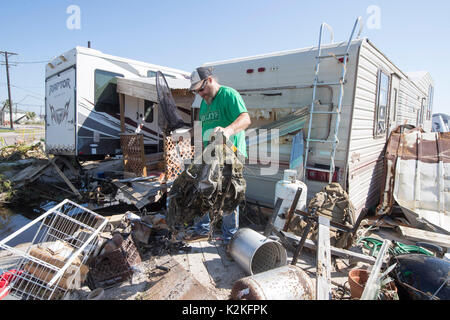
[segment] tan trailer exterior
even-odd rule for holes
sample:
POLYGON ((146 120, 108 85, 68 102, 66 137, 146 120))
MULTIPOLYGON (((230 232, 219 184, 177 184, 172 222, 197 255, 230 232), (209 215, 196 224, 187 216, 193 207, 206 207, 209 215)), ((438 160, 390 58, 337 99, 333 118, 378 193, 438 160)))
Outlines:
MULTIPOLYGON (((428 106, 430 90, 434 85, 430 75, 426 72, 416 73, 411 78, 397 67, 378 49, 367 39, 352 40, 349 50, 340 125, 338 131, 339 143, 336 150, 335 162, 340 183, 348 192, 351 200, 359 213, 362 209, 374 207, 378 204, 383 173, 383 150, 390 131, 400 124, 422 125, 425 131, 431 131, 431 118, 432 110, 428 106), (380 110, 381 101, 386 101, 384 109, 380 110)), ((318 47, 304 48, 224 61, 207 63, 203 66, 211 66, 220 83, 234 88, 240 92, 245 102, 252 120, 252 129, 273 123, 298 109, 311 107, 316 59, 318 47)), ((280 138, 278 144, 279 154, 278 171, 271 175, 260 175, 261 162, 255 163, 250 157, 245 172, 247 183, 247 198, 274 206, 275 183, 283 178, 283 170, 289 168, 292 140, 295 134, 302 130, 305 139, 307 135, 308 123, 299 118, 299 126, 280 138)), ((347 41, 323 46, 321 55, 337 55, 337 57, 323 60, 320 65, 319 80, 325 83, 338 81, 342 65, 338 55, 346 51, 347 41)), ((339 94, 338 86, 328 85, 319 86, 317 90, 315 110, 330 111, 337 106, 339 94)), ((326 139, 333 133, 335 115, 313 115, 311 138, 326 139)), ((330 144, 321 143, 311 143, 308 158, 308 166, 329 165, 330 144)), ((328 182, 312 181, 306 177, 303 180, 308 188, 308 200, 328 182)), ((199 107, 201 101, 197 96, 192 107, 199 107)), ((267 160, 259 157, 259 161, 267 160)))

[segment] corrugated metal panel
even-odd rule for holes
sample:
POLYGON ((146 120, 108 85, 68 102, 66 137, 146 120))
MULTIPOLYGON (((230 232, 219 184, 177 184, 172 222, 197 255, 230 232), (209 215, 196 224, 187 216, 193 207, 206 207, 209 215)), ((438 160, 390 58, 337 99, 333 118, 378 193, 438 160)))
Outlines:
POLYGON ((426 133, 419 129, 403 130, 399 128, 391 134, 386 153, 386 163, 388 175, 384 177, 385 183, 382 202, 377 210, 378 214, 390 213, 395 202, 402 208, 407 217, 414 227, 417 217, 424 219, 450 232, 450 179, 448 179, 450 172, 450 133, 426 133))

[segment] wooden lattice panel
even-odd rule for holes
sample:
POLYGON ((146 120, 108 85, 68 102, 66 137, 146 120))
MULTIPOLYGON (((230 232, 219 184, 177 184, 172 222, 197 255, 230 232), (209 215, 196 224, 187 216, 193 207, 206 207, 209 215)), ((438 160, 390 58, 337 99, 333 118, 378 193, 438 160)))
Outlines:
POLYGON ((194 155, 195 150, 194 146, 191 146, 191 139, 181 139, 176 141, 170 136, 164 136, 164 148, 165 170, 165 177, 166 181, 170 181, 174 180, 177 176, 183 172, 184 168, 184 161, 189 159, 192 160, 194 155))
POLYGON ((138 176, 147 176, 146 160, 144 151, 143 134, 121 134, 120 137, 121 148, 123 153, 124 167, 124 172, 131 172, 138 176))

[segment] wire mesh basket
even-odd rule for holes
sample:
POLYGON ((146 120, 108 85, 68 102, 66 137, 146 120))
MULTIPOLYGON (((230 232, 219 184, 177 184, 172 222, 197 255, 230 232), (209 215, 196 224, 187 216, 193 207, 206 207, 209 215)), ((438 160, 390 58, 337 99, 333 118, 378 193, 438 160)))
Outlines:
POLYGON ((86 264, 89 257, 98 247, 99 235, 107 224, 106 218, 67 199, 66 199, 0 242, 0 250, 7 250, 9 254, 9 267, 14 271, 7 286, 0 290, 0 297, 8 292, 11 297, 21 300, 52 300, 63 299, 70 289, 79 288, 84 281, 89 270, 86 264), (24 232, 36 226, 37 230, 31 243, 24 248, 20 247, 12 247, 7 245, 24 232))

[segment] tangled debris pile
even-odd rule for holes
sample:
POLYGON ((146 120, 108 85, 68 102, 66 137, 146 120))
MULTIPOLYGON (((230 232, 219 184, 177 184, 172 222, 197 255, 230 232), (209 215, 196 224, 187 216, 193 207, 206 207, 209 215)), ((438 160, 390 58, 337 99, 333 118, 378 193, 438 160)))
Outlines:
MULTIPOLYGON (((311 199, 308 205, 308 209, 311 213, 313 211, 319 215, 323 215, 330 218, 335 223, 347 227, 348 229, 352 229, 356 221, 355 216, 355 210, 347 194, 340 184, 336 183, 331 183, 326 186, 311 199)), ((331 245, 340 248, 349 248, 352 244, 351 234, 338 229, 330 230, 330 237, 331 245)), ((291 221, 288 230, 293 232, 295 234, 301 236, 307 223, 302 218, 300 215, 295 215, 291 221)), ((318 231, 316 226, 309 235, 311 239, 316 240, 318 231)))
MULTIPOLYGON (((220 210, 234 208, 244 197, 246 185, 242 175, 242 166, 228 145, 216 145, 213 154, 218 156, 209 164, 192 165, 179 176, 172 185, 165 184, 163 193, 159 174, 147 177, 125 177, 121 159, 80 165, 63 158, 28 158, 16 160, 12 171, 4 171, 1 177, 0 192, 11 204, 16 199, 26 198, 37 203, 45 198, 54 202, 69 197, 93 210, 109 208, 113 212, 106 227, 99 236, 99 242, 83 269, 83 275, 71 292, 71 299, 89 299, 101 289, 105 299, 213 298, 209 285, 209 280, 214 278, 216 286, 228 271, 224 269, 230 262, 212 264, 206 271, 223 270, 220 276, 207 275, 205 282, 199 283, 199 266, 194 267, 195 272, 190 273, 179 257, 188 254, 202 258, 198 265, 208 264, 204 257, 214 260, 222 259, 216 246, 217 237, 202 244, 201 250, 217 250, 218 255, 207 253, 197 254, 199 248, 180 240, 181 230, 206 212, 213 211, 220 220, 220 210), (201 291, 190 291, 193 287, 201 291), (169 196, 166 202, 166 190, 169 196)), ((450 271, 448 260, 443 259, 450 242, 446 234, 420 233, 392 215, 379 217, 369 216, 363 211, 355 222, 355 210, 344 189, 339 184, 333 183, 326 186, 312 198, 304 212, 296 209, 287 231, 264 234, 266 241, 277 241, 297 259, 299 251, 305 247, 303 259, 318 258, 306 267, 299 262, 305 272, 304 277, 322 279, 330 272, 344 276, 344 280, 329 279, 334 286, 320 289, 332 299, 380 299, 384 300, 411 299, 449 299, 446 274, 450 271), (319 254, 327 251, 324 257, 330 257, 330 264, 319 254), (329 220, 329 227, 324 226, 322 217, 329 220), (330 240, 329 244, 323 241, 324 236, 330 240), (316 271, 309 269, 316 264, 316 271), (386 243, 387 239, 396 239, 386 243), (421 265, 426 265, 425 272, 421 265), (427 240, 442 247, 431 244, 427 240)), ((259 206, 244 201, 241 205, 240 228, 250 225, 253 230, 264 230, 272 215, 259 206)), ((244 285, 234 299, 264 298, 265 294, 252 295, 251 288, 244 285)), ((275 268, 268 273, 245 279, 248 283, 270 280, 271 275, 283 270, 275 268)), ((266 265, 277 255, 267 253, 258 256, 258 263, 266 265)), ((18 159, 19 153, 5 155, 9 159, 18 159)), ((20 157, 32 156, 31 148, 20 157)), ((213 288, 223 296, 222 288, 213 288)), ((196 259, 189 256, 189 266, 196 259)), ((239 282, 240 276, 232 281, 239 282)))
POLYGON ((176 178, 168 195, 169 200, 168 215, 168 223, 170 227, 184 226, 191 223, 195 217, 199 217, 209 212, 213 218, 212 221, 220 217, 223 211, 232 211, 245 199, 246 184, 243 174, 243 165, 231 148, 227 144, 219 143, 212 143, 205 150, 202 155, 202 159, 210 159, 210 161, 195 161, 184 171, 176 178))
POLYGON ((5 162, 11 162, 19 160, 27 159, 31 158, 42 159, 46 159, 46 155, 42 148, 42 142, 36 142, 38 143, 28 145, 24 143, 18 143, 14 145, 6 146, 0 148, 0 162, 4 163, 5 162))

